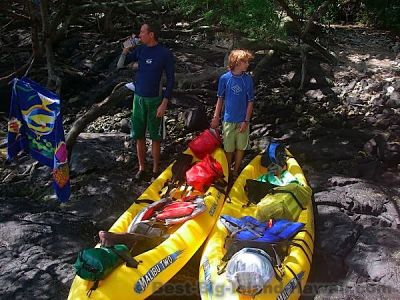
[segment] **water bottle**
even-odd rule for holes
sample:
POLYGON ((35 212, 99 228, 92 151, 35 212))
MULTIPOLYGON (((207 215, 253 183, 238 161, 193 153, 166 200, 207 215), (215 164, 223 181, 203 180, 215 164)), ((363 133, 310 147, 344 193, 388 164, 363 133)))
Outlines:
POLYGON ((138 37, 134 36, 130 37, 129 39, 124 42, 123 43, 123 48, 127 48, 138 45, 140 43, 140 39, 138 37))
POLYGON ((135 36, 132 38, 132 45, 139 45, 140 43, 140 38, 139 38, 135 36))

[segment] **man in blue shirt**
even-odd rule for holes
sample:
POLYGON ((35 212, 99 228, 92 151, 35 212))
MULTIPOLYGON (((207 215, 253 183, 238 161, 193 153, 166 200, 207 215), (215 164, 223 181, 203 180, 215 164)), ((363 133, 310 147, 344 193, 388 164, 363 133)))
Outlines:
POLYGON ((139 169, 135 177, 138 180, 142 180, 145 175, 146 140, 145 136, 147 131, 152 142, 153 172, 153 180, 159 175, 160 144, 164 131, 162 121, 171 95, 174 84, 174 59, 171 51, 158 43, 158 28, 154 25, 146 23, 141 26, 139 37, 141 45, 124 48, 117 66, 120 68, 132 62, 138 62, 138 69, 135 80, 135 93, 133 102, 132 117, 132 136, 136 141, 136 145, 139 169), (166 78, 166 88, 162 91, 161 78, 164 71, 166 78))

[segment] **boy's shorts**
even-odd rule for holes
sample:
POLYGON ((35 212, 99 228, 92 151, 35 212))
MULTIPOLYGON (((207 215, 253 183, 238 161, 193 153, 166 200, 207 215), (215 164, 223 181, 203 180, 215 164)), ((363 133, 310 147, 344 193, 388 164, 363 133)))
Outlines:
POLYGON ((131 135, 133 139, 145 139, 147 130, 149 134, 149 138, 152 140, 161 140, 163 136, 163 118, 156 117, 157 109, 162 101, 161 97, 142 97, 135 94, 134 96, 132 114, 131 120, 132 128, 131 135))
POLYGON ((249 126, 247 126, 247 128, 244 132, 240 133, 239 131, 241 123, 237 123, 223 122, 223 138, 224 150, 227 152, 233 152, 236 150, 246 150, 249 140, 249 126))

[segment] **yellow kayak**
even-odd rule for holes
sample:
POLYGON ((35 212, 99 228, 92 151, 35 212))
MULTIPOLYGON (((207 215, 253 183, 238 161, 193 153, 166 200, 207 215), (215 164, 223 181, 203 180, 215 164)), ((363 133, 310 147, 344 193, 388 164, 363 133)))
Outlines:
MULTIPOLYGON (((304 199, 306 204, 301 211, 296 221, 304 223, 305 225, 302 231, 298 232, 293 239, 303 247, 291 246, 288 247, 287 255, 283 258, 282 265, 282 276, 280 281, 274 276, 272 280, 264 286, 263 290, 254 297, 241 294, 236 291, 227 279, 226 272, 217 272, 221 269, 222 263, 222 259, 226 252, 224 246, 225 240, 228 235, 228 231, 221 221, 217 222, 215 227, 206 241, 199 269, 199 281, 200 291, 202 299, 266 299, 291 300, 299 298, 309 276, 314 246, 314 217, 312 196, 312 192, 300 167, 296 160, 289 154, 286 161, 289 172, 301 183, 306 198, 304 199)), ((246 179, 256 179, 263 174, 267 173, 267 169, 261 166, 261 155, 258 155, 245 167, 235 182, 223 207, 220 215, 228 215, 237 218, 245 216, 257 217, 257 205, 253 204, 248 205, 248 199, 245 189, 246 179)))
MULTIPOLYGON (((190 259, 204 242, 214 226, 222 208, 225 197, 224 193, 211 186, 205 194, 206 211, 181 224, 172 226, 168 231, 169 237, 156 247, 133 258, 140 263, 137 268, 130 268, 122 264, 115 269, 103 280, 99 282, 99 286, 90 295, 90 300, 101 299, 143 299, 151 295, 171 279, 190 259)), ((141 202, 132 204, 129 208, 114 224, 109 231, 117 233, 127 232, 129 224, 141 210, 149 204, 141 202)), ((155 201, 160 199, 159 191, 163 188, 165 182, 172 177, 171 164, 143 193, 138 199, 149 199, 155 201)), ((83 299, 88 299, 87 292, 93 287, 93 282, 84 280, 76 275, 71 287, 68 299, 72 300, 83 299)), ((212 155, 222 166, 226 181, 228 177, 228 169, 225 155, 223 149, 216 149, 212 155)), ((188 149, 185 153, 193 155, 188 149)))

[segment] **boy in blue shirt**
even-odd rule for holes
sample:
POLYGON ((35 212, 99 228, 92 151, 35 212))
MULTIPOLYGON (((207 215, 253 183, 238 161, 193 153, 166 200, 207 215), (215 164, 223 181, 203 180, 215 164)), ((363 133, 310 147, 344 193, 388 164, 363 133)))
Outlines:
POLYGON ((212 128, 218 127, 222 110, 224 109, 223 116, 223 142, 229 166, 232 168, 232 159, 234 155, 233 177, 236 178, 240 169, 241 162, 243 158, 245 149, 247 148, 249 140, 249 124, 253 109, 254 94, 253 81, 250 75, 246 72, 249 65, 249 60, 254 57, 249 51, 243 50, 233 50, 230 54, 228 60, 228 67, 229 71, 223 74, 219 79, 217 97, 218 97, 213 119, 211 123, 212 128))
POLYGON ((152 141, 153 171, 153 180, 159 175, 160 143, 163 136, 163 127, 162 120, 166 110, 168 102, 170 98, 174 84, 174 59, 170 50, 158 43, 158 29, 153 25, 146 23, 141 26, 139 37, 142 45, 136 47, 133 45, 130 47, 124 48, 117 66, 119 68, 134 61, 138 61, 138 69, 135 80, 135 93, 133 102, 132 117, 132 136, 136 141, 136 145, 139 169, 135 177, 138 180, 143 180, 145 173, 145 166, 146 144, 145 135, 147 130, 152 141), (165 91, 161 91, 161 79, 163 72, 165 72, 167 81, 165 91))

